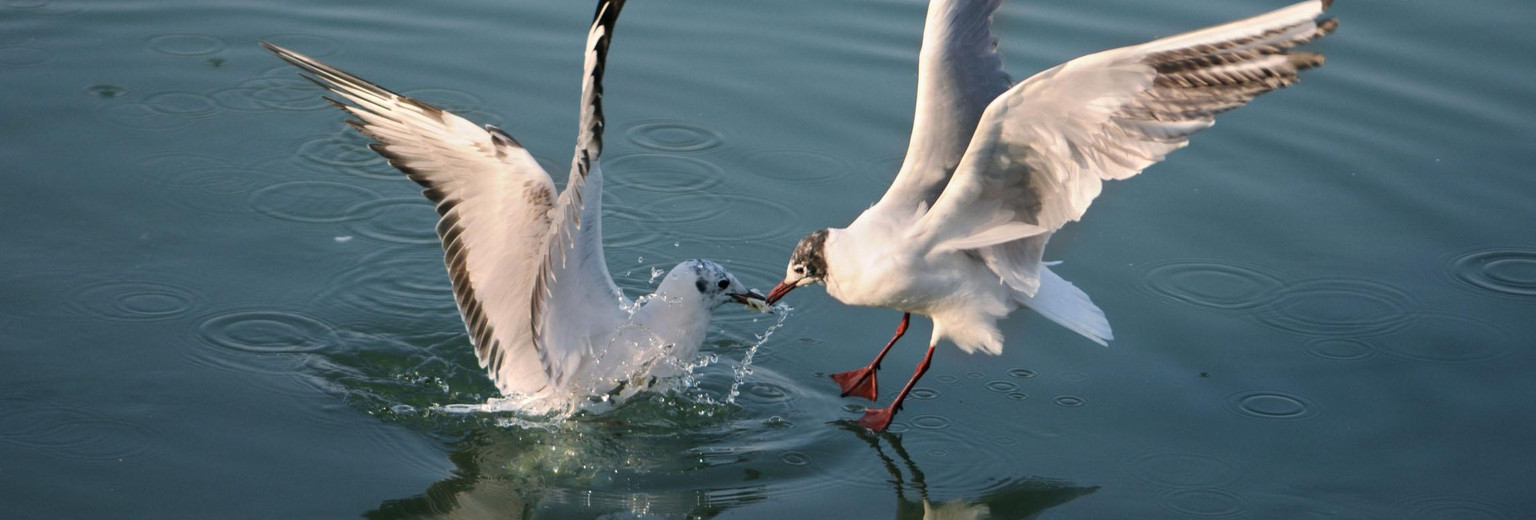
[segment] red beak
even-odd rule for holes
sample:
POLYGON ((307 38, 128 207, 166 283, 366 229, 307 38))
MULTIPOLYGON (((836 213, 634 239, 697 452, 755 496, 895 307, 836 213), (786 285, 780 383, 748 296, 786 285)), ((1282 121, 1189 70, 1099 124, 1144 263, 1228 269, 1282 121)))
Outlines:
POLYGON ((766 303, 772 305, 792 290, 796 288, 796 285, 784 282, 779 282, 769 293, 766 298, 766 303))

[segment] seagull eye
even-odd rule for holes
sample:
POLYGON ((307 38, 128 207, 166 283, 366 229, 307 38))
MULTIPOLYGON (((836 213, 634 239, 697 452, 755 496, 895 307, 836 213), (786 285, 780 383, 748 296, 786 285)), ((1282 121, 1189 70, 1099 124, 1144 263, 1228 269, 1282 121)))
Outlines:
POLYGON ((805 274, 805 267, 801 266, 795 266, 793 270, 796 274, 801 274, 801 275, 805 274))
POLYGON ((717 284, 718 289, 727 289, 730 285, 730 280, 720 280, 717 284))

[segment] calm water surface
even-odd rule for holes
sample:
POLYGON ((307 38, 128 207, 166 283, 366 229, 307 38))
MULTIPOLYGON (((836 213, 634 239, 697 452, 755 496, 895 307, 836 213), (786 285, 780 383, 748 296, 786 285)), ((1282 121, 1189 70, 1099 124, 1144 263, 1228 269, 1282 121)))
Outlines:
MULTIPOLYGON (((1535 101, 1530 2, 1339 1, 1340 32, 1317 46, 1330 60, 1301 84, 1233 113, 1146 175, 1108 186, 1085 220, 1058 234, 1048 255, 1109 314, 1118 339, 1106 350, 1024 311, 1003 323, 1009 349, 998 358, 943 349, 889 435, 874 436, 840 425, 866 403, 837 398, 825 374, 864 364, 899 319, 894 311, 843 307, 816 289, 790 299, 796 310, 758 351, 733 403, 723 404, 748 349, 773 319, 729 309, 716 321, 694 389, 643 398, 601 419, 531 426, 512 416, 435 412, 433 405, 481 402, 495 393, 469 353, 432 233, 433 212, 416 188, 364 148, 315 89, 254 44, 266 38, 512 133, 562 178, 573 135, 581 47, 590 3, 487 0, 338 2, 0 0, 0 263, 0 517, 11 518, 587 518, 780 517, 917 518, 930 513, 1026 518, 1531 518, 1536 467, 1536 360, 1535 101)), ((637 295, 651 288, 652 270, 697 255, 723 261, 751 286, 772 286, 795 239, 813 228, 845 223, 883 193, 906 145, 923 1, 695 2, 633 1, 620 25, 609 69, 608 256, 620 285, 637 295)), ((1279 8, 1287 0, 1012 2, 996 22, 1015 79, 1078 55, 1279 8)), ((928 321, 915 319, 912 335, 886 362, 886 386, 893 389, 920 357, 928 321)))

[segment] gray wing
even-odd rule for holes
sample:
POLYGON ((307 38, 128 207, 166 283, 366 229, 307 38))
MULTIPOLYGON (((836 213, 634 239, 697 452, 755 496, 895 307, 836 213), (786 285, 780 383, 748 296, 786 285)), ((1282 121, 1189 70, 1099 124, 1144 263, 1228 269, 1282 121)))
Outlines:
POLYGON ((441 217, 436 229, 445 251, 445 262, 459 308, 480 363, 503 392, 534 392, 546 385, 548 371, 531 342, 531 300, 537 272, 542 264, 555 190, 550 177, 517 141, 494 127, 481 128, 460 117, 420 101, 397 94, 308 57, 268 43, 262 44, 279 56, 314 76, 310 78, 353 104, 334 103, 358 119, 348 123, 377 142, 370 147, 421 186, 441 217))
POLYGON ((934 0, 929 4, 919 58, 917 97, 912 130, 905 159, 893 183, 877 205, 881 209, 911 215, 920 207, 931 206, 950 179, 984 110, 992 100, 1010 87, 1010 80, 1002 68, 1002 60, 997 50, 997 41, 991 32, 991 21, 1002 0, 934 0))
POLYGON ((989 105, 950 184, 928 212, 913 225, 907 236, 915 245, 936 250, 976 250, 1009 285, 1032 296, 1037 288, 1043 237, 1083 215, 1105 180, 1129 178, 1185 145, 1191 135, 1212 125, 1216 114, 1242 106, 1261 94, 1298 82, 1298 71, 1323 64, 1321 55, 1290 50, 1333 31, 1336 21, 1318 19, 1331 1, 1312 0, 1244 20, 1079 58, 1033 76, 1008 90, 989 105))

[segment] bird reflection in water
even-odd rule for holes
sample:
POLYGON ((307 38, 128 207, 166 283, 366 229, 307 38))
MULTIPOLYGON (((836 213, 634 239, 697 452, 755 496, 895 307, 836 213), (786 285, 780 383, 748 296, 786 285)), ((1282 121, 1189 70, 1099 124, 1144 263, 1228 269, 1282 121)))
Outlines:
MULTIPOLYGON (((454 443, 458 448, 448 456, 456 466, 451 476, 432 484, 424 493, 413 497, 387 501, 362 516, 374 519, 439 518, 712 518, 729 511, 773 517, 787 509, 799 510, 795 500, 809 489, 841 485, 821 471, 793 476, 751 466, 763 452, 748 448, 733 450, 719 463, 698 464, 699 458, 678 455, 708 451, 698 447, 730 442, 727 431, 694 435, 593 424, 586 428, 556 431, 483 428, 454 443), (573 436, 586 437, 578 441, 567 440, 573 436), (605 461, 603 468, 592 461, 605 461), (616 465, 629 466, 620 472, 616 465)), ((867 444, 889 474, 888 484, 896 496, 895 519, 1028 519, 1097 490, 1097 486, 1084 487, 1060 480, 1032 477, 1000 476, 979 488, 957 492, 938 482, 932 483, 904 447, 900 437, 891 433, 874 434, 850 423, 843 428, 867 444)), ((876 506, 871 517, 883 517, 888 509, 876 506)), ((861 457, 844 459, 855 464, 861 457)))

